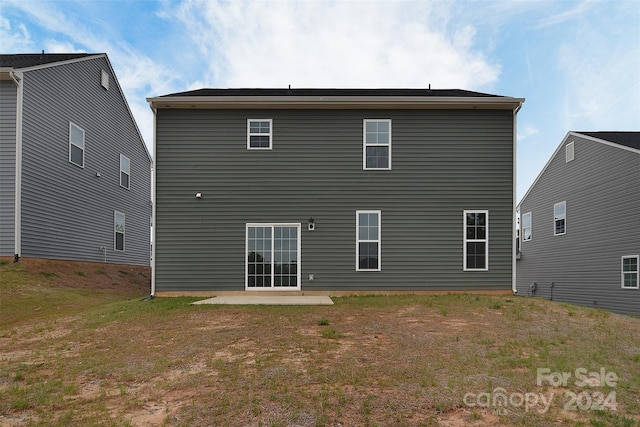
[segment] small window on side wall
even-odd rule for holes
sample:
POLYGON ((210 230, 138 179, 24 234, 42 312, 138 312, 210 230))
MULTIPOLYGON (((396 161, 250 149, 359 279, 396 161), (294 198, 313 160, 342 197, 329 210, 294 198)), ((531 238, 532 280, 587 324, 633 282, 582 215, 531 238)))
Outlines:
POLYGON ((565 201, 554 204, 554 236, 562 235, 566 234, 566 201, 565 201))
POLYGON ((69 162, 83 168, 84 166, 85 135, 84 130, 76 125, 70 122, 69 131, 69 162))
POLYGON ((117 211, 115 211, 114 216, 114 249, 117 251, 125 251, 125 214, 117 211))
POLYGON ((266 150, 272 149, 272 119, 247 119, 247 149, 266 150))
POLYGON ((531 212, 527 212, 529 213, 525 213, 522 217, 522 240, 525 241, 530 241, 532 238, 532 216, 531 212))
POLYGON ((629 256, 623 256, 622 259, 621 269, 622 283, 622 288, 629 289, 640 289, 640 278, 639 280, 640 272, 640 255, 633 255, 629 256))
POLYGON ((130 159, 124 155, 120 154, 120 186, 129 190, 130 186, 130 159))

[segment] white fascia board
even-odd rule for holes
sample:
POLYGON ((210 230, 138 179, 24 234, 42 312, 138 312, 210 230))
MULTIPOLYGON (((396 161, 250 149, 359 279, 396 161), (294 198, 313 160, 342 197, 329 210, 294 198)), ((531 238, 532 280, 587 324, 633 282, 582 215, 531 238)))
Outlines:
POLYGON ((152 109, 161 109, 165 108, 178 109, 197 109, 262 108, 281 109, 298 108, 321 109, 356 109, 360 108, 375 109, 391 108, 396 109, 493 109, 518 110, 524 101, 524 98, 498 97, 398 97, 388 96, 352 96, 346 97, 336 96, 217 96, 178 96, 174 97, 158 97, 146 98, 152 109))
POLYGON ((640 154, 640 150, 620 144, 603 139, 586 135, 578 132, 569 132, 570 135, 588 140, 595 142, 601 143, 605 145, 625 150, 640 154))

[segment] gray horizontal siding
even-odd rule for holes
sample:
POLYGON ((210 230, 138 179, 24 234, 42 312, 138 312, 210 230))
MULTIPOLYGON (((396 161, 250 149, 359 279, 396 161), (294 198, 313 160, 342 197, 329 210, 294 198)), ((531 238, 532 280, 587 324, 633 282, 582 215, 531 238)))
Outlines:
POLYGON ((156 290, 244 290, 245 224, 249 222, 302 222, 302 290, 475 289, 511 289, 512 204, 512 115, 510 111, 331 111, 295 110, 259 111, 159 110, 157 118, 156 159, 156 290), (486 209, 490 211, 490 272, 462 272, 463 209, 486 209), (355 210, 382 210, 382 272, 355 272, 355 210), (392 171, 362 171, 362 120, 366 118, 392 118, 392 171), (246 118, 273 118, 273 151, 246 150, 246 118), (312 216, 316 222, 316 231, 306 231, 306 222, 312 216), (203 192, 202 200, 194 199, 195 192, 203 192), (307 280, 309 274, 316 275, 312 283, 307 280))
POLYGON ((23 256, 94 261, 105 261, 105 253, 99 248, 106 247, 106 262, 149 265, 150 217, 150 160, 112 75, 109 91, 100 86, 101 69, 109 71, 106 59, 97 59, 28 72, 24 80, 23 166, 22 224, 22 252, 23 256), (69 121, 85 130, 85 164, 83 169, 68 161, 69 121), (126 214, 125 252, 114 251, 114 214, 116 210, 126 214), (131 189, 127 190, 119 186, 119 161, 121 152, 131 159, 131 189))
POLYGON ((640 315, 640 289, 621 289, 621 256, 640 254, 640 218, 637 213, 640 208, 640 154, 581 138, 570 137, 566 142, 575 141, 575 160, 566 164, 564 144, 522 202, 520 209, 521 214, 532 212, 532 241, 522 242, 522 257, 517 263, 517 292, 526 295, 529 285, 534 282, 540 283, 536 296, 583 305, 603 308, 622 313, 640 315), (566 200, 567 211, 566 234, 562 236, 553 236, 553 204, 566 200), (553 289, 548 285, 554 283, 553 289))
POLYGON ((14 236, 15 218, 15 192, 16 128, 16 105, 17 87, 13 81, 0 81, 0 256, 10 256, 15 254, 14 236))

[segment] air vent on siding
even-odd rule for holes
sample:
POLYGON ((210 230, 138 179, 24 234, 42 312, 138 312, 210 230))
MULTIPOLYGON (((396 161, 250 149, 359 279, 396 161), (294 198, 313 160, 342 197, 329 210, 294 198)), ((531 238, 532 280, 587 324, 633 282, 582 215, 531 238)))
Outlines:
POLYGON ((107 72, 108 71, 102 70, 101 77, 101 84, 104 88, 108 90, 109 88, 109 73, 107 72))
POLYGON ((574 142, 571 142, 566 145, 566 161, 567 163, 574 160, 574 142))

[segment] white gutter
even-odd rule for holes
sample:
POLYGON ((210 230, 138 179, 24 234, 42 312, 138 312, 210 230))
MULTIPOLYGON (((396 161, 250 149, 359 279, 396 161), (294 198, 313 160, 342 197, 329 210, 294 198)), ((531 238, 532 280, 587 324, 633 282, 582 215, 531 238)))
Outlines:
POLYGON ((23 110, 23 74, 12 71, 8 74, 15 83, 17 87, 16 100, 16 134, 15 157, 15 196, 14 219, 14 259, 17 261, 21 255, 21 204, 22 164, 22 132, 23 110))
POLYGON ((155 159, 157 159, 157 138, 156 131, 157 127, 156 123, 157 121, 157 110, 152 108, 153 114, 153 149, 152 172, 152 188, 151 193, 152 201, 152 235, 151 242, 152 246, 151 273, 151 289, 150 293, 151 297, 155 297, 156 269, 156 249, 157 245, 156 234, 157 227, 156 220, 156 170, 154 165, 155 159))
POLYGON ((513 166, 513 177, 512 204, 513 208, 512 210, 513 232, 511 240, 512 244, 512 292, 517 295, 517 288, 516 283, 517 277, 516 270, 517 266, 516 249, 517 224, 515 218, 517 206, 517 197, 516 193, 517 189, 517 114, 520 110, 525 99, 522 99, 521 103, 513 110, 513 161, 512 159, 513 166))
POLYGON ((161 97, 146 98, 152 109, 167 108, 183 108, 190 109, 205 108, 209 109, 222 108, 280 108, 349 109, 363 108, 372 109, 392 108, 397 109, 503 109, 518 110, 524 99, 507 97, 456 97, 422 96, 165 96, 161 97))

